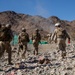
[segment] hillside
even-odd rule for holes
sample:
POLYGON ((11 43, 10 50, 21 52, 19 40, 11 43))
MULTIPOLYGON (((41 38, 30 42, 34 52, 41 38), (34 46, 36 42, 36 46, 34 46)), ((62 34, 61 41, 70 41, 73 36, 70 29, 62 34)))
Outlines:
POLYGON ((0 23, 4 25, 8 23, 10 23, 12 26, 12 30, 16 32, 17 33, 21 32, 21 28, 24 27, 28 30, 27 31, 31 37, 32 32, 33 33, 35 29, 35 28, 39 28, 41 33, 42 33, 42 36, 44 36, 48 33, 53 32, 54 28, 54 24, 57 22, 61 22, 63 28, 65 28, 71 36, 71 38, 75 38, 75 32, 74 34, 75 30, 75 24, 74 26, 75 22, 75 21, 71 21, 71 22, 59 19, 58 17, 54 16, 48 17, 50 18, 46 18, 36 15, 37 16, 33 16, 26 14, 17 13, 13 11, 3 11, 5 12, 0 12, 0 23))

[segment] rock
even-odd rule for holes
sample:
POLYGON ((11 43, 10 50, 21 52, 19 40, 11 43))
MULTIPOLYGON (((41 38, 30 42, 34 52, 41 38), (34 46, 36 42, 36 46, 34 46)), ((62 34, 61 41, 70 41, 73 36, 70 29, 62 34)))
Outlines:
POLYGON ((18 70, 20 63, 16 63, 14 68, 17 68, 18 70))
POLYGON ((0 75, 5 75, 5 72, 0 72, 0 75))
POLYGON ((36 72, 41 68, 37 67, 33 70, 36 72))
POLYGON ((45 56, 41 56, 38 58, 38 62, 41 64, 43 64, 45 61, 45 56))
POLYGON ((53 75, 55 74, 55 69, 51 69, 50 74, 53 75))
POLYGON ((15 75, 15 72, 13 71, 11 71, 10 75, 15 75))
MULTIPOLYGON (((55 50, 57 49, 53 49, 53 51, 50 51, 49 48, 47 52, 42 51, 44 52, 42 54, 40 49, 40 54, 36 56, 30 53, 29 53, 28 57, 23 59, 18 55, 18 57, 13 57, 16 56, 17 53, 15 52, 12 56, 13 59, 12 60, 13 63, 16 63, 13 65, 7 65, 8 61, 6 60, 7 58, 7 54, 8 53, 4 54, 4 58, 1 58, 0 63, 0 69, 3 69, 0 71, 0 75, 4 73, 6 74, 4 75, 9 75, 11 72, 13 75, 13 70, 15 73, 15 75, 17 74, 18 75, 18 73, 22 75, 22 74, 25 75, 75 75, 75 62, 74 55, 75 53, 73 52, 71 52, 67 50, 67 59, 65 59, 61 60, 60 53, 56 54, 58 53, 55 53, 55 50), (41 63, 38 63, 38 61, 41 61, 41 63)), ((49 46, 51 46, 50 44, 49 46)))
POLYGON ((22 62, 19 66, 20 69, 25 69, 25 66, 22 62))
POLYGON ((42 64, 49 64, 50 62, 50 61, 47 57, 43 56, 40 56, 38 60, 39 63, 42 64))
POLYGON ((38 73, 40 74, 43 73, 43 69, 39 69, 38 73))
POLYGON ((22 74, 21 70, 17 70, 17 75, 22 75, 22 74))
POLYGON ((72 70, 72 68, 70 67, 68 67, 67 70, 72 70))
POLYGON ((45 67, 44 66, 44 70, 49 70, 50 69, 48 65, 45 67))

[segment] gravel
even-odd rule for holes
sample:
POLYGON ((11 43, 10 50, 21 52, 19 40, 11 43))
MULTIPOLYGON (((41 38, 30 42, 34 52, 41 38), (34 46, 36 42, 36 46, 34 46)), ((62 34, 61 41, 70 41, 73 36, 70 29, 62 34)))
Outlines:
POLYGON ((34 52, 31 52, 34 50, 32 50, 32 46, 31 44, 31 49, 32 51, 29 52, 28 51, 26 55, 27 55, 25 59, 21 59, 23 58, 18 55, 17 54, 17 48, 16 46, 16 50, 12 55, 12 63, 13 61, 14 65, 8 65, 7 62, 7 55, 6 51, 1 59, 0 57, 0 75, 11 75, 9 74, 14 75, 75 75, 75 55, 74 57, 75 51, 70 49, 72 47, 67 46, 67 48, 65 48, 70 50, 67 50, 67 54, 66 58, 62 60, 61 58, 60 51, 58 54, 57 52, 54 46, 54 48, 51 48, 55 45, 46 44, 48 45, 44 45, 40 46, 41 48, 39 53, 40 54, 36 56, 32 54, 34 52), (42 64, 38 63, 38 60, 40 56, 42 56, 47 57, 50 61, 50 63, 46 64, 42 64), (47 49, 47 50, 44 49, 48 48, 47 49))

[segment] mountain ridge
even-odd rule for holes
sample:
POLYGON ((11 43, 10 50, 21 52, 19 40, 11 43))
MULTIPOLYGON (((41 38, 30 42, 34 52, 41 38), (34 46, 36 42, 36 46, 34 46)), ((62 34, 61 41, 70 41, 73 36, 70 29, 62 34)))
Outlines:
POLYGON ((31 35, 34 31, 36 28, 40 29, 40 31, 42 34, 42 36, 46 36, 48 33, 52 32, 53 33, 55 27, 54 26, 55 23, 60 22, 61 23, 63 28, 67 30, 67 31, 70 35, 73 40, 75 37, 75 32, 74 34, 75 30, 75 26, 74 23, 75 25, 75 20, 72 21, 62 20, 56 16, 50 16, 49 18, 45 18, 41 16, 37 15, 36 16, 32 16, 27 14, 17 13, 13 11, 3 11, 5 12, 0 12, 0 23, 4 25, 8 23, 10 23, 12 26, 12 30, 16 32, 16 33, 20 33, 23 26, 24 27, 27 29, 28 34, 29 32, 30 37, 31 35))

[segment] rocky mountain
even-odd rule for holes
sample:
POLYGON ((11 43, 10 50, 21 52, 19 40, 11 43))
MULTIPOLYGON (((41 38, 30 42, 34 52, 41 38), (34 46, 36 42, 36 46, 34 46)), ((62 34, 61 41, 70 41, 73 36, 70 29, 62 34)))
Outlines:
POLYGON ((12 30, 16 33, 17 33, 21 32, 21 28, 24 27, 27 29, 28 34, 29 32, 30 37, 31 35, 37 27, 38 28, 39 28, 42 35, 43 36, 47 35, 48 33, 53 32, 54 28, 54 24, 58 22, 61 22, 63 28, 65 28, 71 36, 72 39, 75 38, 75 32, 74 34, 75 30, 75 24, 74 26, 75 22, 75 21, 71 21, 71 22, 59 19, 58 17, 54 16, 48 17, 50 18, 46 18, 36 15, 37 16, 33 16, 26 14, 17 13, 13 11, 3 11, 5 12, 0 12, 0 22, 3 26, 4 25, 8 23, 10 23, 12 26, 12 30))

